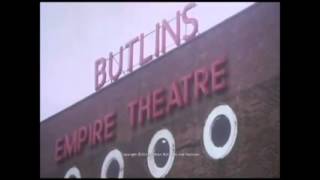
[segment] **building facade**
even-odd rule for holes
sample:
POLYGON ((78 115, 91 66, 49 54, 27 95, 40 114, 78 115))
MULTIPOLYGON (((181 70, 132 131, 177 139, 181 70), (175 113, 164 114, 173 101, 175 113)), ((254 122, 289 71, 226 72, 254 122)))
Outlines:
POLYGON ((280 177, 280 3, 257 3, 252 6, 212 28, 188 42, 162 56, 68 108, 44 121, 40 125, 40 149, 41 177, 207 177, 280 177))

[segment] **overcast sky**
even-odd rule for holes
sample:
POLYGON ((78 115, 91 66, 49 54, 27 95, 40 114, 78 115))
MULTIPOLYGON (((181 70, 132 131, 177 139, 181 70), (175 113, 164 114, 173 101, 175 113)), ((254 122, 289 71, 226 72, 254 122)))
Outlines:
MULTIPOLYGON (((127 42, 141 33, 148 33, 155 29, 155 24, 162 21, 162 19, 169 19, 173 18, 178 10, 182 11, 184 7, 187 3, 40 3, 40 121, 42 121, 90 95, 95 93, 94 80, 94 61, 101 57, 108 57, 109 52, 115 53, 119 51, 120 46, 124 46, 127 42)), ((200 34, 231 16, 252 5, 253 3, 248 2, 244 3, 195 3, 198 5, 188 12, 188 16, 197 18, 199 23, 199 32, 200 34)), ((145 46, 151 47, 146 38, 145 46)), ((175 46, 171 46, 168 50, 175 48, 175 46)), ((151 34, 149 40, 153 40, 151 34)), ((181 26, 183 32, 185 27, 181 26)))

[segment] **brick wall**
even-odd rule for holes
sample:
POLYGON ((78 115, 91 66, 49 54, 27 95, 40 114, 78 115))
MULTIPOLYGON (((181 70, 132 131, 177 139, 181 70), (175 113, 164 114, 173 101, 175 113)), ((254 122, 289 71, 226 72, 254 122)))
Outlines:
MULTIPOLYGON (((102 164, 106 155, 113 149, 117 148, 123 153, 143 152, 147 153, 149 143, 154 133, 163 128, 169 129, 175 138, 176 153, 196 153, 200 156, 190 157, 184 157, 176 156, 171 169, 165 177, 280 177, 280 171, 280 16, 280 8, 278 3, 257 3, 242 12, 207 31, 190 42, 174 50, 89 97, 42 122, 40 129, 40 149, 41 177, 64 177, 67 170, 74 166, 78 167, 82 177, 100 177, 102 164), (160 87, 170 87, 170 83, 178 78, 191 72, 200 67, 211 65, 214 60, 225 53, 228 59, 228 88, 224 92, 204 97, 199 101, 192 101, 191 105, 180 109, 176 109, 173 113, 156 122, 146 122, 145 127, 138 127, 135 131, 130 127, 127 104, 131 100, 145 95, 149 92, 160 87), (81 126, 91 122, 108 112, 113 110, 117 112, 116 140, 108 144, 101 144, 94 148, 86 147, 80 155, 58 164, 54 160, 55 140, 81 126), (236 114, 238 123, 238 136, 231 151, 224 159, 216 160, 209 157, 205 150, 202 138, 205 121, 212 109, 221 104, 228 104, 236 114)), ((124 177, 152 177, 148 169, 146 157, 124 157, 124 177)))

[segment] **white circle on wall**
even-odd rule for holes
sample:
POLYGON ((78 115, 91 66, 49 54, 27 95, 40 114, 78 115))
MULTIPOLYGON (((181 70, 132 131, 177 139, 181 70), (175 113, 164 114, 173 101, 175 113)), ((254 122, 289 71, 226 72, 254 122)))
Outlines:
POLYGON ((148 147, 148 151, 147 162, 149 170, 152 176, 157 178, 160 177, 165 177, 168 173, 172 167, 174 161, 175 155, 175 143, 174 138, 171 132, 167 129, 161 129, 154 134, 148 147), (162 167, 157 165, 154 154, 156 145, 159 140, 162 142, 166 141, 165 142, 169 145, 168 149, 169 153, 168 158, 162 167))
POLYGON ((124 174, 124 162, 122 154, 118 149, 113 149, 115 150, 110 151, 105 158, 102 166, 101 173, 101 178, 108 178, 107 176, 107 172, 109 168, 111 163, 115 160, 118 164, 119 165, 119 169, 118 178, 123 178, 124 174))
MULTIPOLYGON (((220 105, 212 110, 210 114, 208 116, 206 120, 203 132, 203 140, 205 149, 209 156, 214 159, 221 159, 228 155, 233 147, 237 136, 237 119, 235 114, 233 110, 227 105, 220 105), (225 139, 225 143, 222 144, 224 145, 219 146, 214 143, 212 138, 212 134, 214 134, 213 129, 217 131, 215 127, 217 123, 218 119, 222 119, 219 117, 223 117, 224 121, 228 123, 228 126, 224 126, 223 128, 227 127, 229 136, 225 139)), ((224 129, 219 129, 219 131, 224 131, 224 129)))
POLYGON ((74 166, 75 167, 70 168, 65 175, 64 178, 73 178, 71 177, 77 178, 81 178, 81 176, 80 172, 78 168, 74 166))

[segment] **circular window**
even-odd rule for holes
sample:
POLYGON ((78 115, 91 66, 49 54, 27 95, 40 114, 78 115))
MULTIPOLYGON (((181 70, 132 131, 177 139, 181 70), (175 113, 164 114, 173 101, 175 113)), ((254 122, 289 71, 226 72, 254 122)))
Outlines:
POLYGON ((212 110, 206 120, 203 133, 203 140, 205 149, 209 156, 215 159, 221 159, 225 157, 225 156, 229 154, 235 142, 237 135, 237 119, 235 114, 231 108, 227 105, 220 105, 212 110))
POLYGON ((77 167, 73 167, 69 169, 65 175, 64 178, 81 178, 81 175, 79 169, 77 167))
POLYGON ((153 177, 165 177, 168 173, 172 167, 174 161, 175 153, 175 144, 173 136, 170 131, 166 129, 162 129, 155 133, 151 140, 151 141, 148 147, 148 154, 147 161, 149 170, 153 177))
POLYGON ((211 139, 216 147, 221 147, 226 144, 227 141, 230 135, 231 125, 228 119, 225 115, 218 115, 214 121, 213 122, 211 128, 211 139))
POLYGON ((107 156, 106 156, 102 166, 101 174, 101 178, 123 178, 124 172, 124 162, 123 157, 121 153, 118 149, 113 149, 115 150, 110 151, 107 156))
POLYGON ((154 149, 154 153, 162 156, 156 156, 154 157, 156 165, 159 167, 164 167, 169 158, 169 156, 168 156, 170 152, 169 151, 169 145, 168 141, 164 138, 160 138, 156 143, 154 149))

